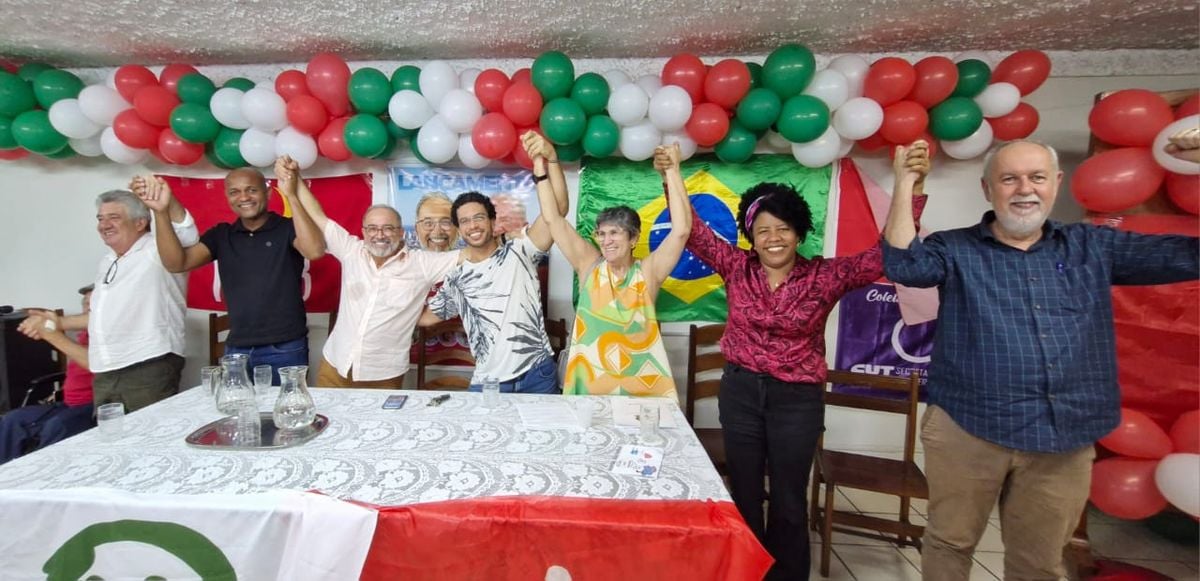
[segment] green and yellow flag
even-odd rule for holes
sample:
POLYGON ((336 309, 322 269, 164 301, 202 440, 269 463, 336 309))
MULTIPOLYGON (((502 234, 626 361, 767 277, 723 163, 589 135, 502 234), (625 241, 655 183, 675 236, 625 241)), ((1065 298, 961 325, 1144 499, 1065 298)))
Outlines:
MULTIPOLYGON (((692 204, 701 218, 720 237, 748 250, 751 246, 736 226, 736 216, 741 193, 760 182, 776 182, 790 185, 802 194, 813 213, 813 230, 799 247, 804 257, 820 255, 824 247, 825 222, 832 171, 830 166, 814 169, 803 167, 788 155, 760 155, 737 165, 722 162, 711 156, 701 156, 682 163, 682 172, 692 204)), ((670 230, 670 218, 660 176, 649 162, 632 162, 613 158, 601 159, 586 158, 580 177, 576 222, 579 234, 590 241, 594 230, 596 214, 608 207, 626 205, 637 211, 642 221, 641 236, 634 248, 634 258, 643 258, 656 248, 670 230)), ((661 290, 655 305, 659 321, 726 321, 727 307, 723 281, 712 269, 686 250, 661 290)), ((578 301, 577 281, 574 301, 578 301)))

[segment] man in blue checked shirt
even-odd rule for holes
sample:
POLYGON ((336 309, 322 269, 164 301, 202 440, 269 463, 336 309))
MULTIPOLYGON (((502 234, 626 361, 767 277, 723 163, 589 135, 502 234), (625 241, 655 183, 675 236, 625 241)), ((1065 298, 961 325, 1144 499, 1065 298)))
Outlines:
MULTIPOLYGON (((929 518, 923 541, 922 573, 925 580, 966 580, 969 575, 974 549, 985 529, 991 509, 999 499, 1006 579, 1058 579, 1066 575, 1062 554, 1088 498, 1094 442, 1115 428, 1120 416, 1110 286, 1172 283, 1200 278, 1200 242, 1193 237, 1139 234, 1080 223, 1066 224, 1048 220, 1063 175, 1053 148, 1033 141, 1017 141, 1001 145, 987 156, 982 182, 984 194, 993 207, 976 226, 935 233, 922 242, 911 217, 912 189, 921 176, 910 171, 896 185, 883 245, 885 273, 892 281, 914 287, 938 287, 941 303, 929 378, 929 405, 921 424, 930 497, 929 518)), ((1195 160, 1200 144, 1184 139, 1168 150, 1178 157, 1195 160)), ((905 160, 904 147, 895 158, 905 160)))

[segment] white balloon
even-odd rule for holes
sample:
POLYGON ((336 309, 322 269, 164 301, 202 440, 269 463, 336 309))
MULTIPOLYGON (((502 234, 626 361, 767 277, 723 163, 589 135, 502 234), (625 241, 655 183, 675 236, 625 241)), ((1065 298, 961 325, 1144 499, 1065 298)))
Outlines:
POLYGON ((117 70, 115 67, 108 75, 106 78, 105 85, 107 87, 114 90, 116 89, 116 74, 117 70))
POLYGON ((459 73, 459 87, 467 91, 473 95, 475 91, 475 81, 482 71, 477 68, 468 68, 459 73))
POLYGON ((614 90, 619 87, 633 82, 630 76, 622 70, 612 69, 602 73, 602 75, 608 83, 610 90, 614 90))
POLYGON ((296 161, 301 169, 308 169, 316 162, 318 155, 318 149, 316 141, 309 135, 303 133, 293 127, 289 126, 281 130, 275 137, 275 157, 289 156, 296 161))
POLYGON ((253 127, 268 132, 273 132, 281 130, 288 125, 286 110, 286 103, 283 98, 272 90, 262 87, 256 87, 246 92, 241 101, 241 108, 243 115, 253 127))
POLYGON ((854 140, 864 139, 878 131, 883 121, 883 109, 876 101, 863 97, 848 99, 834 114, 832 124, 838 134, 847 139, 854 140))
POLYGON ((793 156, 801 165, 811 168, 818 168, 828 165, 838 158, 838 154, 842 145, 842 139, 833 128, 829 126, 824 133, 815 140, 803 143, 796 143, 791 146, 793 156))
POLYGON ((837 158, 844 158, 848 156, 855 143, 853 140, 846 139, 844 138, 840 138, 841 142, 838 150, 837 158))
POLYGON ((473 144, 471 133, 464 133, 459 136, 458 151, 458 156, 464 165, 472 169, 480 169, 487 166, 492 161, 478 153, 473 144))
POLYGON ((678 143, 680 147, 681 160, 686 160, 691 158, 697 152, 698 144, 683 131, 664 133, 662 136, 661 145, 668 146, 678 143))
POLYGON ((661 133, 649 120, 634 125, 622 128, 619 143, 619 150, 626 159, 633 161, 643 161, 653 156, 654 149, 662 143, 661 133))
POLYGON ((841 73, 847 79, 848 95, 850 99, 861 97, 863 93, 863 87, 870 65, 863 57, 857 55, 849 54, 834 58, 829 64, 827 68, 841 73))
POLYGON ((101 85, 92 85, 82 89, 78 97, 80 108, 83 114, 91 121, 102 126, 110 126, 117 114, 132 106, 114 89, 101 85))
POLYGON ((952 158, 961 160, 972 159, 986 152, 992 143, 994 134, 991 125, 985 120, 976 131, 964 139, 951 141, 945 140, 940 141, 942 151, 952 158))
POLYGON ((646 92, 636 84, 626 84, 614 90, 610 96, 607 109, 611 118, 620 126, 629 126, 640 122, 645 116, 648 110, 649 100, 646 92))
POLYGON ((1021 96, 1018 88, 1011 83, 999 82, 987 86, 974 100, 981 110, 984 117, 989 118, 1001 117, 1010 113, 1019 105, 1021 96))
POLYGON ((210 100, 210 109, 214 116, 222 125, 234 129, 249 129, 251 125, 242 112, 241 104, 245 93, 237 88, 227 87, 216 90, 210 100))
POLYGON ((452 131, 459 133, 470 132, 473 127, 483 114, 482 106, 475 95, 463 89, 453 89, 444 96, 438 108, 438 114, 452 131))
POLYGON ((1200 174, 1200 164, 1179 159, 1167 153, 1164 148, 1169 143, 1168 138, 1183 130, 1200 126, 1200 114, 1189 116, 1178 120, 1165 127, 1156 137, 1152 145, 1151 150, 1156 161, 1167 170, 1176 173, 1186 175, 1193 175, 1200 174))
POLYGON ((988 64, 989 68, 994 68, 989 56, 985 52, 974 50, 973 50, 960 53, 954 57, 953 61, 956 63, 968 60, 978 60, 988 64))
POLYGON ((1173 453, 1166 456, 1161 459, 1155 470, 1155 482, 1159 491, 1170 503, 1186 513, 1194 517, 1200 517, 1200 454, 1186 453, 1173 453))
POLYGON ((252 127, 245 130, 239 141, 239 150, 243 158, 248 164, 258 167, 266 167, 272 165, 276 159, 275 148, 275 133, 252 127))
POLYGON ((111 127, 107 127, 101 132, 100 143, 102 151, 106 157, 117 163, 126 164, 138 164, 145 160, 149 154, 148 150, 131 148, 126 145, 116 136, 114 131, 111 127))
POLYGON ((810 95, 816 97, 825 103, 831 112, 836 111, 849 97, 849 84, 846 77, 838 70, 826 69, 817 72, 803 94, 810 95))
POLYGON ((49 121, 55 130, 69 138, 83 139, 95 135, 101 131, 102 126, 93 122, 84 115, 77 99, 68 98, 60 100, 52 104, 48 112, 49 121))
POLYGON ((651 97, 657 93, 663 86, 659 75, 647 74, 637 78, 636 84, 641 87, 648 97, 651 97))
POLYGON ((444 61, 437 60, 427 63, 421 70, 418 81, 421 93, 428 101, 433 108, 437 109, 446 94, 459 87, 459 78, 451 65, 444 61))
POLYGON ((102 134, 99 132, 92 136, 87 138, 73 138, 69 139, 69 144, 74 152, 82 156, 89 157, 96 157, 104 154, 101 142, 102 134))
POLYGON ((765 136, 765 140, 769 146, 781 151, 790 150, 792 143, 776 131, 768 129, 765 136))
POLYGON ((423 157, 431 163, 436 164, 444 163, 452 160, 459 148, 459 136, 449 128, 439 114, 433 117, 420 128, 417 137, 417 146, 423 157))
POLYGON ((672 85, 663 87, 649 100, 648 115, 652 123, 661 131, 666 132, 677 131, 685 126, 692 113, 692 103, 690 95, 681 87, 672 85))
POLYGON ((418 129, 428 121, 435 113, 427 100, 420 93, 410 90, 403 90, 394 94, 389 101, 388 111, 393 123, 402 128, 411 130, 418 129))

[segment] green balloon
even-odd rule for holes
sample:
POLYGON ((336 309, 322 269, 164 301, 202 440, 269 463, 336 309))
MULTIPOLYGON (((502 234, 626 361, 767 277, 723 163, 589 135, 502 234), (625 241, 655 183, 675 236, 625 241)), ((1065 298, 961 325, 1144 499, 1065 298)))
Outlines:
POLYGON ((417 134, 418 130, 414 129, 407 129, 400 127, 391 121, 385 123, 387 129, 392 138, 399 140, 410 139, 417 134))
POLYGON ((779 97, 774 91, 764 88, 758 88, 750 91, 738 104, 736 111, 736 118, 745 128, 755 131, 766 129, 776 122, 782 109, 782 103, 779 97))
POLYGON ((978 105, 970 98, 959 96, 952 96, 933 108, 930 112, 930 131, 934 137, 944 140, 961 140, 973 134, 983 122, 983 115, 978 105))
POLYGON ((581 142, 575 142, 569 144, 559 145, 556 149, 557 156, 562 161, 566 161, 570 162, 577 161, 584 155, 584 149, 581 142))
POLYGON ((419 161, 425 165, 430 166, 436 165, 425 158, 425 156, 419 151, 417 141, 418 140, 414 139, 409 142, 410 148, 413 154, 419 161))
POLYGON ((241 77, 236 77, 230 79, 223 83, 222 88, 234 88, 243 91, 248 91, 255 87, 255 83, 249 79, 241 77))
POLYGON ((587 154, 593 157, 602 158, 612 155, 619 145, 620 130, 618 125, 608 115, 594 115, 588 121, 582 141, 582 147, 587 154))
POLYGON ((400 67, 393 72, 390 82, 394 93, 403 90, 411 90, 420 93, 419 79, 420 73, 420 68, 410 65, 406 65, 400 67))
POLYGON ((387 76, 378 69, 367 67, 355 71, 350 79, 348 87, 349 99, 357 112, 372 115, 379 115, 386 112, 389 101, 393 93, 391 84, 387 76))
POLYGON ((226 167, 233 168, 243 167, 247 165, 240 151, 240 139, 245 130, 240 130, 222 127, 212 145, 213 153, 226 167))
POLYGON ((359 114, 352 117, 346 124, 344 130, 344 137, 347 148, 356 155, 366 158, 370 158, 378 155, 386 149, 389 135, 382 121, 377 116, 366 114, 359 114))
POLYGON ((753 90, 762 87, 762 77, 763 67, 761 64, 750 62, 745 62, 746 65, 750 72, 751 78, 750 90, 753 90))
POLYGON ((729 130, 725 138, 716 144, 714 151, 720 160, 731 163, 740 163, 749 160, 753 154, 757 144, 757 140, 754 134, 736 121, 731 122, 729 130))
POLYGON ((233 169, 232 167, 225 164, 216 153, 213 145, 211 144, 205 148, 205 157, 212 165, 220 169, 233 169))
POLYGON ((45 110, 31 110, 20 114, 12 121, 12 133, 18 145, 32 152, 44 155, 58 151, 68 144, 68 138, 54 129, 45 110))
POLYGON ((805 143, 818 138, 828 129, 830 116, 828 108, 822 100, 810 95, 797 95, 790 98, 783 104, 777 124, 779 133, 793 143, 805 143))
POLYGON ((216 90, 215 84, 207 77, 200 73, 190 73, 180 78, 177 84, 177 92, 178 96, 183 103, 192 103, 202 105, 207 107, 213 94, 216 90))
POLYGON ((570 94, 575 74, 573 63, 564 53, 557 51, 547 51, 536 58, 531 68, 531 76, 532 82, 546 101, 568 96, 570 94))
POLYGON ((561 97, 550 101, 544 106, 540 118, 540 125, 546 137, 556 145, 562 145, 579 141, 584 134, 587 124, 587 117, 580 105, 569 98, 561 97))
POLYGON ((15 75, 0 70, 0 115, 14 117, 35 107, 37 103, 33 90, 28 82, 15 75))
POLYGON ((581 106, 585 113, 590 116, 602 113, 606 108, 610 95, 610 88, 606 79, 597 73, 586 73, 575 80, 570 93, 570 98, 581 106))
POLYGON ((18 147, 18 145, 12 133, 12 118, 3 116, 0 116, 0 149, 12 149, 18 147))
POLYGON ((76 153, 69 144, 62 147, 60 150, 42 155, 50 159, 64 159, 74 157, 76 153))
POLYGON ((383 151, 372 157, 375 159, 387 159, 391 157, 395 150, 399 142, 389 134, 388 135, 385 147, 383 151))
POLYGON ((193 143, 207 143, 215 139, 221 130, 221 126, 207 106, 195 103, 182 103, 173 109, 170 118, 170 127, 179 137, 185 141, 193 143))
POLYGON ((22 64, 19 68, 17 74, 21 79, 31 83, 44 71, 53 69, 54 67, 43 63, 33 62, 22 64))
POLYGON ((956 63, 959 74, 955 89, 951 96, 974 98, 986 88, 991 76, 991 72, 987 64, 977 59, 968 59, 956 63))
POLYGON ((63 99, 76 98, 84 87, 84 83, 75 75, 69 72, 58 69, 49 69, 39 74, 34 80, 32 84, 36 100, 42 108, 48 109, 56 102, 63 99))
POLYGON ((763 86, 774 91, 783 99, 787 99, 802 92, 810 82, 815 72, 815 57, 809 49, 800 44, 787 44, 778 48, 768 56, 763 66, 762 77, 763 86))

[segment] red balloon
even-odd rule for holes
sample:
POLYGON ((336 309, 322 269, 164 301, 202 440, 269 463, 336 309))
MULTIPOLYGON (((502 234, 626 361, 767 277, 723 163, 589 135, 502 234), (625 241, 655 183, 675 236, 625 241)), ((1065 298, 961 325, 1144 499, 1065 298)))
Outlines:
POLYGON ((1102 460, 1094 464, 1089 498, 1096 507, 1106 513, 1119 518, 1137 520, 1150 517, 1167 507, 1167 501, 1158 491, 1154 475, 1158 460, 1137 459, 1116 457, 1102 460))
POLYGON ((319 99, 332 116, 344 116, 349 110, 348 83, 350 76, 350 71, 345 61, 336 55, 328 53, 323 53, 317 55, 310 60, 306 69, 306 84, 311 94, 319 99))
POLYGON ((515 84, 523 82, 532 84, 531 71, 530 67, 525 67, 517 70, 511 77, 511 83, 515 84))
POLYGON ((693 106, 702 100, 704 95, 707 70, 700 58, 691 54, 683 53, 670 58, 664 66, 661 76, 663 85, 675 85, 684 88, 691 97, 693 106))
POLYGON ((1088 124, 1095 136, 1104 141, 1115 145, 1141 147, 1149 147, 1159 132, 1174 120, 1172 110, 1163 97, 1151 91, 1140 89, 1129 89, 1116 92, 1104 98, 1095 105, 1089 115, 1088 124))
POLYGON ((488 69, 481 72, 476 78, 474 86, 475 94, 477 98, 486 111, 495 112, 502 110, 504 93, 512 83, 506 74, 497 69, 488 69))
POLYGON ((135 96, 133 102, 134 109, 143 120, 158 127, 165 127, 169 125, 171 112, 180 102, 173 92, 164 87, 157 85, 150 85, 139 90, 135 96))
POLYGON ((179 79, 188 74, 200 72, 192 65, 175 63, 166 65, 160 74, 158 79, 161 86, 167 89, 173 94, 177 94, 177 86, 179 79))
POLYGON ((301 95, 312 96, 308 88, 306 75, 301 71, 294 69, 290 69, 282 72, 275 80, 274 84, 276 93, 280 95, 284 100, 289 102, 294 98, 301 95))
POLYGON ((19 148, 5 149, 0 149, 0 160, 17 160, 25 158, 29 156, 29 152, 27 150, 17 147, 19 148))
POLYGON ((161 128, 148 123, 139 116, 135 109, 127 109, 116 116, 112 127, 117 138, 126 145, 133 148, 147 149, 157 146, 159 135, 161 128))
POLYGON ((1033 106, 1024 102, 1020 102, 1015 110, 1008 114, 1000 117, 984 119, 992 127, 995 139, 999 141, 1006 141, 1026 138, 1036 129, 1040 121, 1038 112, 1033 106))
POLYGON ((1173 453, 1187 453, 1200 454, 1200 410, 1192 410, 1183 414, 1175 421, 1170 430, 1170 436, 1173 446, 1173 453))
POLYGON ((958 69, 954 62, 948 58, 940 56, 931 56, 917 62, 914 66, 915 79, 913 88, 906 98, 919 104, 927 109, 931 108, 940 103, 952 94, 958 82, 958 69))
MULTIPOLYGON (((533 163, 525 151, 524 147, 517 146, 512 149, 513 160, 516 164, 521 167, 529 170, 533 170, 533 163)), ((516 130, 516 135, 518 139, 526 133, 532 131, 544 136, 543 132, 537 127, 524 127, 516 130)))
POLYGON ((913 66, 905 60, 897 57, 886 57, 880 59, 870 66, 864 82, 864 96, 876 101, 884 108, 902 99, 913 90, 916 80, 916 74, 913 66))
POLYGON ((1168 172, 1165 179, 1165 186, 1168 197, 1179 208, 1195 215, 1200 214, 1200 175, 1185 175, 1168 172))
POLYGON ((1176 120, 1196 114, 1200 114, 1200 93, 1197 93, 1188 98, 1175 109, 1175 118, 1176 120))
POLYGON ((503 112, 515 126, 530 126, 538 123, 543 104, 542 95, 530 82, 513 82, 504 93, 502 107, 503 112))
POLYGON ((489 159, 502 159, 511 152, 517 143, 517 135, 515 126, 503 113, 493 112, 485 115, 477 121, 472 130, 471 138, 473 146, 479 154, 489 159))
POLYGON ((742 61, 735 59, 727 59, 719 62, 710 69, 705 77, 704 88, 704 96, 710 102, 721 106, 728 110, 733 110, 750 89, 751 81, 751 74, 747 65, 742 61))
POLYGON ((1121 423, 1111 432, 1099 440, 1099 444, 1112 451, 1125 456, 1150 459, 1159 459, 1172 452, 1171 440, 1163 429, 1144 413, 1128 408, 1121 408, 1121 423))
POLYGON ((1089 158, 1080 164, 1072 177, 1071 186, 1072 193, 1081 206, 1095 212, 1117 212, 1139 205, 1152 197, 1162 184, 1166 172, 1154 159, 1148 148, 1121 148, 1104 152, 1089 158))
POLYGON ((857 146, 864 151, 871 152, 887 147, 890 144, 881 135, 879 131, 866 138, 857 141, 857 146))
POLYGON ((721 141, 729 131, 730 125, 729 113, 719 105, 714 103, 703 103, 695 107, 685 127, 687 133, 699 146, 710 147, 721 141))
POLYGON ((175 165, 189 165, 198 161, 203 157, 205 149, 203 144, 185 142, 168 127, 161 132, 157 146, 162 158, 175 165))
POLYGON ((156 142, 153 146, 148 149, 151 155, 155 158, 161 163, 165 165, 174 165, 171 161, 164 157, 158 146, 156 142))
POLYGON ((114 75, 114 85, 119 94, 128 102, 132 102, 137 92, 144 87, 158 84, 158 78, 147 68, 140 65, 126 65, 117 69, 114 75))
POLYGON ((334 161, 347 161, 352 155, 345 143, 344 134, 344 128, 348 121, 348 117, 339 117, 330 121, 318 137, 318 147, 320 154, 334 161))
POLYGON ((929 121, 928 113, 924 107, 915 101, 899 101, 889 106, 884 109, 884 120, 879 131, 881 136, 889 142, 899 144, 907 144, 919 138, 927 129, 929 121))
POLYGON ((286 105, 286 113, 288 122, 300 132, 311 135, 317 135, 324 129, 329 120, 329 116, 320 100, 308 94, 300 94, 293 97, 286 105))
POLYGON ((1013 53, 1001 61, 993 71, 990 79, 991 83, 1005 82, 1010 83, 1017 87, 1021 95, 1025 96, 1039 88, 1048 77, 1051 67, 1051 61, 1046 54, 1038 50, 1022 50, 1013 53))

